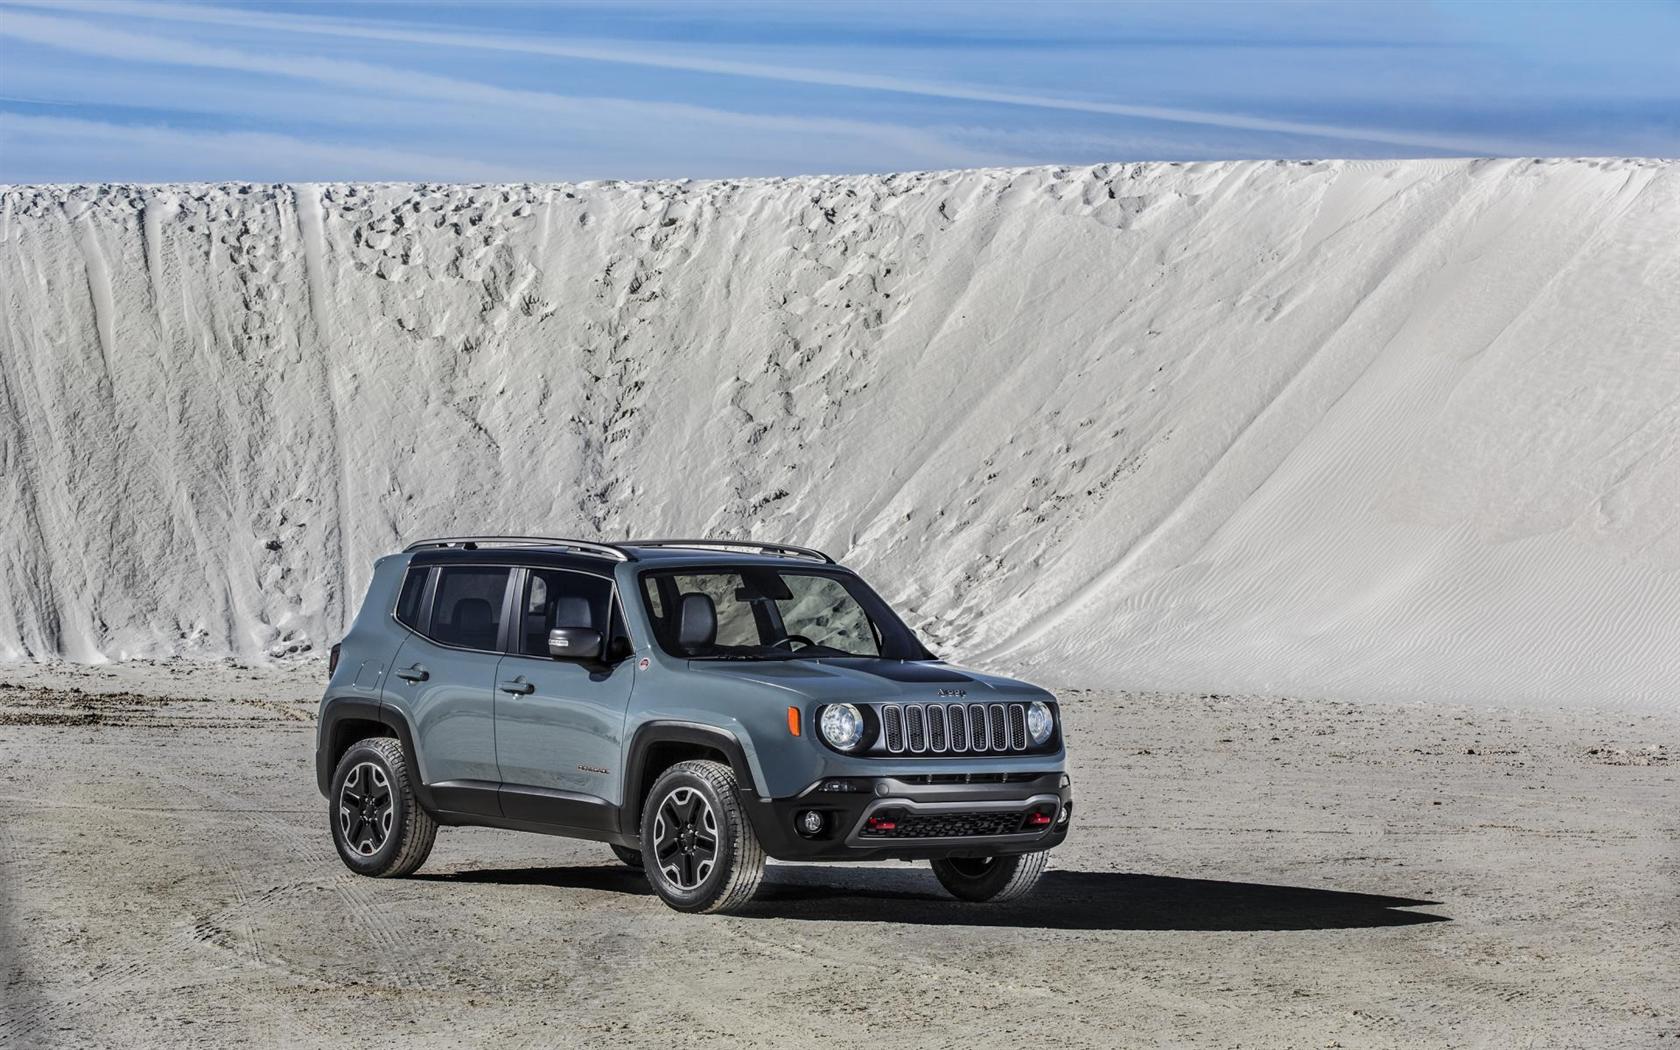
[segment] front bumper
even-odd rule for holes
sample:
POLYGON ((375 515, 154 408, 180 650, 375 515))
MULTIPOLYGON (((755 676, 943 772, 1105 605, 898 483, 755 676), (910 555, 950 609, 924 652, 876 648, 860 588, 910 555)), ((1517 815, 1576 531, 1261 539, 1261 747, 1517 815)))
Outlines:
POLYGON ((1033 774, 1010 774, 1006 783, 974 777, 981 782, 950 782, 951 777, 901 776, 830 778, 793 797, 768 800, 743 799, 760 844, 772 858, 792 861, 907 859, 989 856, 1049 850, 1063 842, 1071 825, 1072 789, 1067 774, 1059 771, 1033 774), (823 828, 809 836, 799 830, 800 817, 811 810, 822 815, 823 828), (829 791, 835 779, 843 779, 861 790, 829 791), (1049 815, 1049 824, 1036 825, 1037 814, 1049 815))

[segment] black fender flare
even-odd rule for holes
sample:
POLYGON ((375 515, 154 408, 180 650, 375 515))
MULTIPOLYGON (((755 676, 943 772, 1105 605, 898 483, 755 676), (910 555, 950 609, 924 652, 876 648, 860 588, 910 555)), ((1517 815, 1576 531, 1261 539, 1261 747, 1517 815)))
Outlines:
POLYGON ((629 843, 639 840, 642 802, 640 786, 645 774, 648 756, 654 745, 668 743, 694 744, 714 749, 724 754, 738 782, 744 801, 756 801, 757 794, 751 768, 739 739, 729 730, 688 722, 655 720, 638 725, 627 746, 620 807, 620 831, 629 843))
POLYGON ((378 700, 360 696, 344 697, 329 698, 323 705, 318 730, 316 759, 318 788, 323 796, 329 795, 335 764, 330 743, 335 739, 337 727, 346 720, 378 723, 391 731, 398 740, 410 771, 410 787, 416 799, 424 810, 433 815, 437 813, 430 788, 421 781, 412 728, 401 711, 378 700))

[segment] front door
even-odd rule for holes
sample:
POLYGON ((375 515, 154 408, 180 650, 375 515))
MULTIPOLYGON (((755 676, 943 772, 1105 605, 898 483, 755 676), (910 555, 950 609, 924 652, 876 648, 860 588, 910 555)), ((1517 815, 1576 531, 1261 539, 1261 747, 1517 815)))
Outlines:
POLYGON ((623 729, 634 669, 611 578, 580 571, 532 567, 522 572, 511 649, 500 665, 495 703, 496 750, 503 783, 503 811, 509 817, 588 827, 611 819, 606 807, 619 805, 623 729), (586 663, 554 659, 547 654, 547 632, 556 627, 586 627, 600 632, 606 640, 606 663, 586 663))

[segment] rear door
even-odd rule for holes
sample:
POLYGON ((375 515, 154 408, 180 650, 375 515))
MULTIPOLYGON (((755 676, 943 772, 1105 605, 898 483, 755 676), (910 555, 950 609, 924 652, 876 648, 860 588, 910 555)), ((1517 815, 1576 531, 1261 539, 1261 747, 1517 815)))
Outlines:
POLYGON ((463 812, 495 812, 495 786, 500 779, 495 752, 494 700, 497 669, 502 657, 503 634, 512 568, 506 566, 444 565, 434 570, 433 598, 416 631, 404 643, 395 658, 387 691, 399 693, 413 723, 424 782, 447 785, 437 796, 440 807, 463 812))
POLYGON ((506 816, 588 828, 610 819, 604 805, 618 805, 623 726, 635 670, 612 579, 568 568, 530 567, 517 580, 516 625, 509 654, 502 660, 495 703, 497 757, 504 785, 502 804, 506 816), (602 664, 554 659, 547 654, 547 635, 555 627, 588 627, 603 634, 610 659, 602 664))

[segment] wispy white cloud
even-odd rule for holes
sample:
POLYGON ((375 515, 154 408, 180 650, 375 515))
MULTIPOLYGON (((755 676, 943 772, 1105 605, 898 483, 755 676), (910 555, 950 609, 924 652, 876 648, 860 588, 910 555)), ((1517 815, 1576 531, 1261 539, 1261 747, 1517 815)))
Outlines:
POLYGON ((532 172, 499 164, 427 153, 320 141, 260 132, 198 131, 0 112, 0 140, 9 164, 31 182, 107 180, 136 181, 167 181, 182 155, 193 156, 203 179, 249 181, 304 181, 346 179, 405 180, 421 177, 441 181, 517 181, 530 178, 532 172))
POLYGON ((627 123, 699 126, 722 130, 806 136, 819 135, 886 147, 912 163, 947 165, 983 163, 999 159, 944 140, 924 130, 891 124, 829 118, 745 113, 679 102, 634 100, 599 96, 578 96, 502 86, 352 60, 259 52, 109 28, 82 20, 39 15, 11 9, 0 22, 0 35, 71 52, 131 62, 156 63, 276 76, 335 85, 383 96, 397 95, 454 104, 471 103, 489 109, 505 108, 565 119, 567 128, 601 130, 622 129, 627 123))
MULTIPOLYGON (((1521 154, 1531 152, 1531 144, 1496 137, 1270 118, 1234 112, 1052 96, 1046 94, 878 74, 734 60, 604 42, 401 27, 353 21, 169 3, 136 2, 121 8, 130 15, 155 19, 239 27, 247 29, 430 46, 486 50, 867 91, 1198 126, 1453 153, 1480 154, 1521 154)), ((88 0, 68 0, 50 6, 71 10, 110 11, 109 6, 88 0)))
POLYGON ((344 178, 489 178, 491 172, 565 179, 711 177, 1164 159, 1471 154, 1672 154, 1680 136, 1670 45, 1677 20, 1648 7, 1550 4, 1548 16, 1512 21, 1494 4, 1427 9, 1374 5, 1296 6, 1293 0, 1127 5, 949 0, 937 6, 852 1, 845 5, 740 5, 734 0, 527 5, 448 0, 401 8, 374 0, 308 7, 177 0, 0 0, 0 112, 84 121, 52 133, 37 124, 23 151, 17 123, 0 151, 0 180, 46 171, 57 177, 278 178, 309 154, 344 178), (93 127, 144 126, 131 171, 112 150, 79 138, 93 127), (143 150, 170 133, 208 144, 212 167, 192 148, 143 150), (271 168, 225 153, 240 133, 271 168), (96 167, 49 163, 52 149, 96 167))

